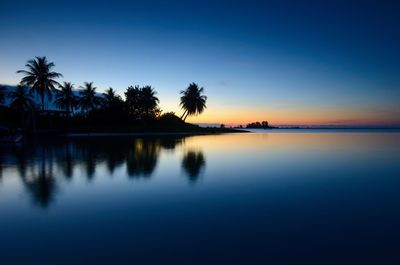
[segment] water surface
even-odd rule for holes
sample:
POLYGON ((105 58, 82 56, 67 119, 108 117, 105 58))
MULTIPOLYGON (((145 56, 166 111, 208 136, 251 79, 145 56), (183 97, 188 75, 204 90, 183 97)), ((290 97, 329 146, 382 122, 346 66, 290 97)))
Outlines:
POLYGON ((175 137, 62 139, 29 141, 20 146, 0 146, 0 264, 238 264, 400 264, 400 133, 396 131, 329 131, 303 130, 299 131, 262 131, 256 133, 182 137, 175 137))

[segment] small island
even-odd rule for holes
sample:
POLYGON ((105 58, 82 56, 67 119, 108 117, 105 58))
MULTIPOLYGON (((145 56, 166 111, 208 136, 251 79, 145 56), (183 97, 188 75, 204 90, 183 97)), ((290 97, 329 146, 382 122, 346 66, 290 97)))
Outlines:
POLYGON ((268 122, 269 121, 264 121, 260 122, 256 121, 258 122, 253 122, 246 125, 246 128, 249 129, 271 129, 276 128, 278 127, 270 126, 268 122))

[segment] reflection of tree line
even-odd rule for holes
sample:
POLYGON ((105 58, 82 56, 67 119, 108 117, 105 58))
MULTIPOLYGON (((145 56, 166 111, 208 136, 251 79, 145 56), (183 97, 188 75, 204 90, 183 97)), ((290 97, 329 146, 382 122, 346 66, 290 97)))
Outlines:
MULTIPOLYGON (((15 161, 17 171, 23 183, 33 198, 40 206, 45 207, 50 204, 57 190, 57 183, 56 176, 61 175, 67 180, 72 179, 75 168, 79 166, 83 167, 87 179, 90 180, 94 178, 96 172, 96 168, 101 164, 105 165, 111 176, 117 168, 125 164, 127 174, 131 179, 145 178, 149 178, 155 170, 161 149, 172 150, 183 142, 185 138, 166 137, 168 138, 112 139, 78 139, 71 141, 62 142, 58 141, 50 141, 35 143, 28 143, 18 147, 13 147, 0 154, 0 180, 2 175, 2 166, 4 159, 8 156, 15 161)), ((198 179, 205 165, 205 159, 203 153, 199 151, 190 150, 185 152, 182 161, 182 167, 190 182, 193 183, 198 179)))
POLYGON ((3 175, 3 155, 0 151, 0 182, 1 182, 3 175))

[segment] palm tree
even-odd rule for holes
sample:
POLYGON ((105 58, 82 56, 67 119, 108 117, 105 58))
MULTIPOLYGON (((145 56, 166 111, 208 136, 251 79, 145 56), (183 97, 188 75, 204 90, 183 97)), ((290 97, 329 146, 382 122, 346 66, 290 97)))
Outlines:
POLYGON ((94 110, 98 106, 101 104, 101 98, 96 94, 96 90, 97 88, 93 86, 93 82, 85 82, 82 91, 80 91, 80 97, 79 104, 82 110, 86 112, 94 110))
POLYGON ((157 92, 150 86, 145 86, 141 88, 140 93, 140 106, 142 110, 142 114, 148 117, 157 111, 157 107, 159 100, 156 96, 155 96, 157 92))
POLYGON ((1 85, 0 86, 0 104, 1 106, 4 102, 6 97, 6 93, 5 86, 1 85))
POLYGON ((125 96, 125 103, 129 114, 136 118, 137 118, 140 112, 139 108, 140 104, 140 90, 139 86, 130 86, 126 89, 125 96))
POLYGON ((31 109, 31 111, 34 104, 33 97, 26 87, 22 86, 23 85, 18 85, 14 91, 9 92, 9 96, 11 100, 11 104, 10 107, 19 111, 21 115, 21 122, 23 128, 25 125, 24 112, 30 109, 31 109))
POLYGON ((116 94, 116 92, 111 86, 109 89, 105 90, 105 93, 103 93, 105 106, 109 108, 113 106, 113 105, 121 100, 120 96, 116 94))
POLYGON ((203 87, 199 88, 199 87, 196 83, 192 83, 185 89, 187 90, 183 90, 180 92, 182 95, 180 101, 180 105, 184 112, 181 118, 184 122, 186 120, 187 116, 197 115, 202 113, 206 107, 206 103, 207 97, 204 95, 202 95, 204 91, 203 87))
POLYGON ((48 62, 46 56, 43 57, 35 57, 35 59, 29 60, 25 66, 29 70, 20 70, 16 73, 21 73, 25 75, 21 81, 21 85, 29 86, 38 95, 40 95, 41 101, 41 108, 43 112, 45 108, 44 103, 45 93, 49 99, 53 96, 51 92, 55 90, 55 86, 60 84, 54 79, 61 77, 63 75, 57 72, 53 72, 52 69, 55 65, 53 62, 48 62))
POLYGON ((65 110, 68 114, 69 115, 73 110, 76 106, 78 102, 78 98, 74 94, 73 89, 74 89, 73 85, 69 82, 64 82, 63 85, 58 86, 61 90, 57 92, 55 102, 54 102, 57 107, 57 108, 65 110))
POLYGON ((34 103, 33 98, 31 94, 26 87, 22 86, 23 85, 18 85, 14 91, 9 92, 9 96, 11 100, 11 104, 10 107, 21 111, 25 111, 33 107, 34 103))

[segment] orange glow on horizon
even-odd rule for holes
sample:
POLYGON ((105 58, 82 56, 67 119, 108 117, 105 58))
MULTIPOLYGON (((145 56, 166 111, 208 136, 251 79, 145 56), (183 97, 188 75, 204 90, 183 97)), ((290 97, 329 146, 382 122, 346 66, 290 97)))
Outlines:
POLYGON ((316 126, 321 125, 346 126, 350 125, 359 126, 370 126, 374 125, 381 126, 400 125, 400 113, 388 113, 376 111, 352 108, 332 109, 314 109, 298 108, 300 109, 281 110, 271 109, 261 112, 258 110, 216 109, 216 110, 207 109, 203 114, 195 117, 188 117, 187 121, 193 123, 203 123, 218 124, 222 123, 229 126, 245 125, 251 122, 262 121, 267 121, 272 125, 278 126, 287 125, 295 125, 316 126))

